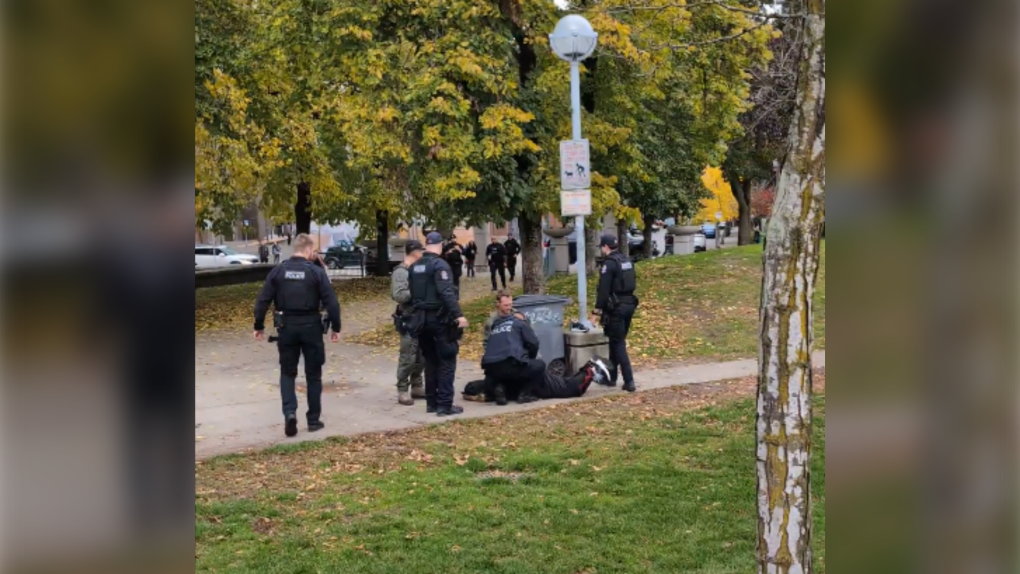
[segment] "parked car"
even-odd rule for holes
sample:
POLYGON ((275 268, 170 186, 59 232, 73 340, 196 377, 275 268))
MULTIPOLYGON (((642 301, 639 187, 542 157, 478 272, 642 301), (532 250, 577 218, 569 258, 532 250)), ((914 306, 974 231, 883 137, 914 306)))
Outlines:
POLYGON ((258 257, 255 255, 240 253, 228 247, 222 245, 218 246, 210 245, 195 245, 195 264, 196 268, 219 267, 233 265, 251 265, 259 262, 258 257))
POLYGON ((362 264, 362 261, 366 259, 366 253, 364 249, 348 241, 340 241, 335 245, 328 248, 322 255, 327 267, 331 269, 341 269, 353 267, 360 268, 362 264))
POLYGON ((713 239, 716 235, 716 224, 714 223, 707 222, 702 225, 702 232, 706 238, 713 239))

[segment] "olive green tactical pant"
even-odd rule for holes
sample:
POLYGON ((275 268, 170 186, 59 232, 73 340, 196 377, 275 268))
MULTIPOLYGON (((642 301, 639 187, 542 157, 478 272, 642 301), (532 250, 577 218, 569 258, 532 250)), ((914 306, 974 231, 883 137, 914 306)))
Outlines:
POLYGON ((399 392, 409 392, 411 387, 418 389, 423 388, 424 384, 423 374, 424 370, 424 362, 417 338, 409 335, 401 335, 400 352, 397 375, 397 386, 399 392))

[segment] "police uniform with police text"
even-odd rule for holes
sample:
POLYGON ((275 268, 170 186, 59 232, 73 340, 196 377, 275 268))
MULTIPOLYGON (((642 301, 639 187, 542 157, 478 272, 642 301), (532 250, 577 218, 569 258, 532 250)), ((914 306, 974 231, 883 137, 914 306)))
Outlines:
POLYGON ((546 369, 546 363, 537 357, 540 344, 536 334, 528 322, 512 314, 499 317, 492 324, 481 365, 485 373, 485 392, 487 396, 517 398, 522 402, 528 402, 532 395, 531 390, 541 385, 546 369), (497 389, 502 386, 502 395, 497 394, 497 389))
POLYGON ((609 342, 610 360, 612 364, 610 371, 610 386, 616 386, 618 371, 622 371, 624 382, 624 390, 634 391, 634 382, 632 369, 626 346, 626 340, 634 313, 639 303, 634 293, 636 286, 636 275, 633 262, 626 256, 614 250, 607 257, 601 270, 596 303, 596 308, 600 310, 602 315, 601 323, 609 342))
POLYGON ((304 355, 308 405, 307 418, 310 430, 320 426, 322 381, 322 367, 325 361, 325 353, 320 306, 327 311, 332 330, 339 333, 341 327, 340 310, 337 296, 324 269, 303 257, 295 256, 275 267, 269 274, 256 302, 254 328, 258 331, 264 330, 264 319, 271 301, 277 314, 278 346, 281 370, 280 387, 284 417, 296 414, 297 402, 295 383, 300 356, 304 355))
POLYGON ((453 406, 454 392, 454 382, 459 345, 456 334, 456 319, 463 316, 458 301, 458 291, 453 282, 453 272, 446 261, 434 253, 426 252, 410 269, 410 286, 413 306, 415 310, 419 342, 425 361, 425 384, 427 411, 442 415, 449 414, 453 406))

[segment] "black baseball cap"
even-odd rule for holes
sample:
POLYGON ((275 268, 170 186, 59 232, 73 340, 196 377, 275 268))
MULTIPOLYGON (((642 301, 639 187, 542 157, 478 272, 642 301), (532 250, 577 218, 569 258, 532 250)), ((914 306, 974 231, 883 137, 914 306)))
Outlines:
POLYGON ((424 250, 424 247, 420 241, 412 239, 406 243, 405 248, 405 254, 410 254, 415 251, 420 251, 424 250))
POLYGON ((440 233, 434 231, 429 233, 426 237, 426 245, 435 245, 442 244, 444 240, 440 233))
POLYGON ((600 246, 606 246, 612 248, 616 248, 618 245, 616 237, 610 234, 605 234, 601 236, 600 246))

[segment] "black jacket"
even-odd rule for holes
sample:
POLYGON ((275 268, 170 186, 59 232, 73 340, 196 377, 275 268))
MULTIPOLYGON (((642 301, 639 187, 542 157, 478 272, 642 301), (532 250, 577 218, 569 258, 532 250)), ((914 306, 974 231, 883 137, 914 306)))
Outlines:
POLYGON ((521 252, 521 248, 519 243, 516 239, 512 238, 507 240, 504 244, 506 252, 508 257, 513 258, 518 256, 521 252))
POLYGON ((501 362, 511 357, 525 363, 528 359, 536 357, 539 349, 539 341, 534 331, 527 322, 511 315, 496 320, 493 324, 481 363, 483 367, 501 362))
POLYGON ((506 249, 504 245, 497 243, 491 243, 486 248, 486 257, 490 264, 502 265, 505 263, 506 255, 506 249))
MULTIPOLYGON (((611 294, 615 294, 619 297, 632 297, 636 284, 636 277, 633 264, 627 257, 614 250, 605 260, 600 273, 595 308, 607 312, 611 294)), ((637 300, 629 300, 632 304, 637 300)))
POLYGON ((339 332, 341 328, 340 308, 336 294, 325 270, 320 266, 298 256, 294 256, 284 263, 273 268, 267 277, 264 286, 256 298, 254 330, 264 330, 264 319, 271 302, 275 308, 286 313, 288 309, 282 309, 282 302, 278 296, 284 286, 282 282, 296 280, 286 275, 292 268, 300 264, 301 272, 307 274, 300 279, 302 288, 309 290, 308 299, 317 299, 319 304, 313 309, 303 309, 302 311, 318 314, 319 305, 327 311, 333 332, 339 332))

